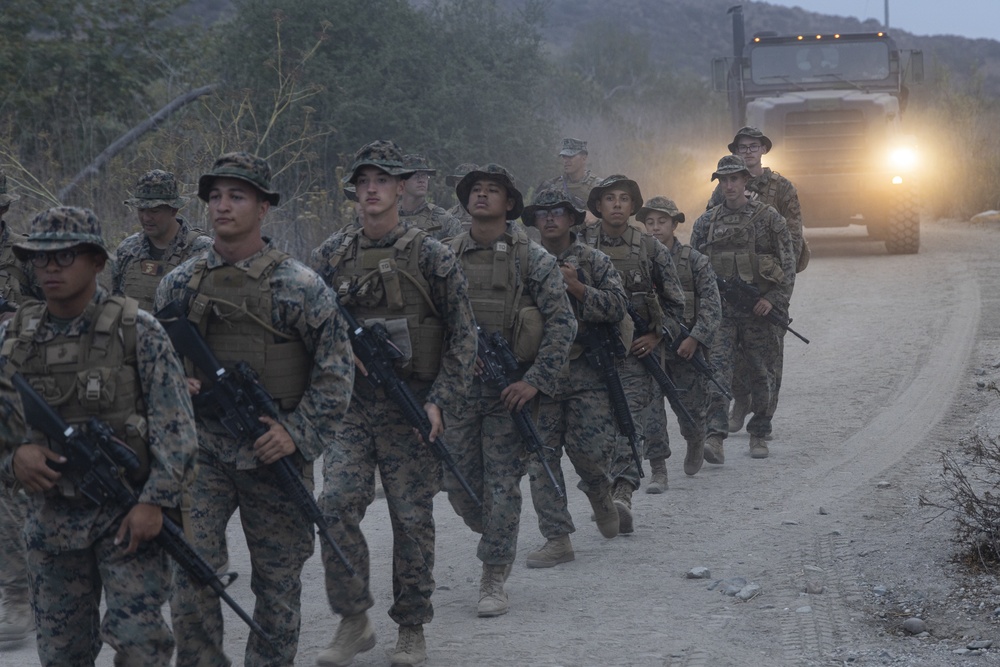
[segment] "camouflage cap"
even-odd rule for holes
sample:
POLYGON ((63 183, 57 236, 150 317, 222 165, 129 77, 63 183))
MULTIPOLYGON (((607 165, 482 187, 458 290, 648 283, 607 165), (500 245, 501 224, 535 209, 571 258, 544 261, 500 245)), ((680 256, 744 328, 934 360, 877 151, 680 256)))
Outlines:
POLYGON ((661 196, 657 196, 648 200, 635 216, 641 222, 645 222, 646 217, 654 211, 666 214, 672 218, 675 222, 680 223, 685 222, 685 214, 679 210, 675 202, 668 198, 661 196))
POLYGON ((413 174, 414 170, 404 166, 404 157, 401 149, 396 143, 390 140, 376 140, 364 146, 357 151, 352 163, 343 179, 343 183, 356 183, 358 169, 366 166, 373 166, 384 171, 392 176, 398 176, 407 177, 413 174))
POLYGON ((746 125, 738 130, 732 142, 728 146, 729 151, 735 155, 737 152, 737 143, 740 137, 745 137, 753 139, 758 139, 766 149, 766 151, 770 151, 772 147, 772 143, 770 139, 762 133, 760 129, 746 125))
POLYGON ((453 173, 445 177, 445 183, 450 186, 455 186, 465 175, 474 170, 478 169, 478 165, 474 163, 461 163, 454 169, 453 173))
POLYGON ((721 176, 735 173, 744 172, 750 178, 750 173, 743 158, 737 155, 726 155, 719 160, 717 167, 710 180, 713 181, 721 176))
POLYGON ((583 223, 587 213, 576 206, 574 202, 559 188, 545 188, 536 193, 533 203, 525 207, 521 216, 523 222, 527 227, 535 224, 535 212, 561 207, 567 208, 574 220, 574 225, 579 225, 583 223))
POLYGON ((435 176, 437 170, 431 167, 428 160, 425 156, 418 154, 408 154, 403 157, 404 167, 411 169, 414 173, 419 172, 425 172, 435 176))
POLYGON ((11 203, 18 200, 20 196, 8 193, 6 171, 0 170, 0 207, 7 206, 11 203))
POLYGON ((625 175, 610 175, 598 183, 590 192, 587 203, 587 207, 590 212, 598 218, 602 218, 597 208, 597 204, 605 192, 614 189, 619 189, 624 190, 630 194, 633 202, 632 209, 629 215, 635 215, 641 206, 643 199, 638 185, 634 180, 628 179, 625 175))
POLYGON ((263 196, 265 200, 276 206, 280 200, 280 194, 275 191, 271 190, 271 169, 265 160, 249 153, 240 151, 223 154, 216 159, 211 171, 199 177, 198 192, 198 197, 207 202, 215 179, 221 177, 237 179, 244 181, 254 186, 263 196))
POLYGON ((514 220, 521 216, 524 208, 522 193, 517 189, 513 174, 501 165, 494 163, 489 163, 483 166, 477 167, 465 175, 456 186, 456 194, 463 208, 468 212, 468 200, 474 183, 479 180, 491 180, 499 183, 505 187, 509 196, 515 200, 515 205, 507 214, 507 220, 514 220))
POLYGON ((149 209, 164 205, 176 209, 182 208, 188 201, 187 197, 180 196, 177 180, 172 173, 158 169, 154 169, 141 176, 136 183, 134 196, 122 203, 138 209, 149 209))
POLYGON ((582 140, 571 138, 565 138, 562 140, 561 149, 558 156, 572 157, 582 152, 587 152, 587 142, 582 140))
POLYGON ((34 252, 63 250, 81 245, 90 245, 101 251, 106 257, 110 257, 110 252, 104 241, 100 223, 92 210, 75 207, 54 207, 37 214, 31 221, 29 234, 25 240, 12 245, 13 252, 20 261, 28 261, 34 252))

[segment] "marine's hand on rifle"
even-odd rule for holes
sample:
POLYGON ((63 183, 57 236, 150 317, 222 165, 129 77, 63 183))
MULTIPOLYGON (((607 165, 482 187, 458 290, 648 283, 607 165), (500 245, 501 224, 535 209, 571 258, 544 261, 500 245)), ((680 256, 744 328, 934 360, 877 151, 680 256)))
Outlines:
POLYGON ((752 310, 755 315, 763 317, 768 315, 773 308, 773 305, 768 301, 762 297, 760 297, 752 310))
POLYGON ((539 393, 537 388, 522 380, 509 384, 502 392, 500 396, 507 410, 511 412, 515 412, 519 411, 539 393))
POLYGON ((188 377, 186 379, 189 396, 194 396, 200 393, 202 385, 201 381, 195 378, 188 377))
POLYGON ((632 341, 630 353, 639 358, 645 357, 654 352, 661 339, 661 337, 651 332, 642 335, 632 341))
POLYGON ((676 350, 677 355, 686 360, 690 360, 694 355, 697 352, 699 343, 698 340, 688 335, 679 345, 676 350))
POLYGON ((157 537, 162 529, 163 521, 162 509, 158 506, 142 503, 138 503, 130 510, 123 520, 114 539, 116 545, 121 544, 128 534, 128 544, 125 550, 127 554, 134 553, 138 548, 141 542, 151 541, 157 537))
POLYGON ((254 455, 261 463, 268 465, 296 451, 296 445, 287 431, 280 423, 267 416, 260 416, 259 421, 268 425, 269 430, 254 442, 254 455))
POLYGON ((577 268, 568 264, 560 264, 560 269, 567 287, 567 292, 579 301, 583 299, 586 292, 586 285, 579 280, 579 274, 577 268))
POLYGON ((357 355, 353 355, 356 368, 361 374, 362 376, 366 377, 368 376, 368 372, 364 364, 357 355))
POLYGON ((47 464, 49 460, 64 464, 68 459, 41 445, 28 443, 20 446, 15 451, 12 462, 13 474, 28 492, 43 492, 53 488, 62 475, 47 464))
MULTIPOLYGON (((424 404, 424 410, 431 424, 431 428, 429 437, 432 442, 436 440, 439 435, 444 431, 443 417, 440 408, 436 404, 428 402, 424 404)), ((418 433, 418 438, 420 437, 418 433)))

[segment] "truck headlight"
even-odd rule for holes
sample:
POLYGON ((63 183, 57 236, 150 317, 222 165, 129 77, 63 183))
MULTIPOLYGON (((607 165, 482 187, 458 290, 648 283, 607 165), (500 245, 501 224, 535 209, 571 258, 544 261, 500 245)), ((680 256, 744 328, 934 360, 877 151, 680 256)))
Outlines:
POLYGON ((898 147, 891 150, 889 156, 889 164, 894 170, 905 171, 909 171, 913 169, 917 166, 918 157, 915 149, 911 147, 898 147))

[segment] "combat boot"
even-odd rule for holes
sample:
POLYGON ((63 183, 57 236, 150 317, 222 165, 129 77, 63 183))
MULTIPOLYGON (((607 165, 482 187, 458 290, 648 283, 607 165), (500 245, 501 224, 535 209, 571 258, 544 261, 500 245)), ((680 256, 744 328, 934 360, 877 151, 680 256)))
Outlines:
POLYGON ((764 437, 758 436, 751 436, 750 441, 750 457, 756 459, 763 459, 769 457, 769 451, 764 437))
POLYGON ((492 617, 506 614, 509 609, 508 596, 504 588, 506 565, 490 565, 484 563, 480 587, 480 598, 477 612, 479 617, 492 617))
POLYGON ((0 604, 0 642, 7 643, 19 642, 27 638, 34 628, 34 621, 32 609, 26 598, 19 595, 11 595, 8 591, 0 604))
POLYGON ((705 442, 703 438, 696 441, 687 443, 687 451, 684 463, 684 471, 686 475, 693 476, 700 470, 705 459, 705 442))
POLYGON ((723 447, 723 438, 717 435, 713 435, 706 438, 703 448, 703 455, 704 461, 713 464, 720 465, 724 463, 725 459, 723 447))
POLYGON ((665 458, 658 458, 656 459, 650 459, 651 471, 651 479, 649 483, 646 487, 646 494, 662 494, 668 489, 668 479, 665 458))
POLYGON ((317 665, 324 667, 346 667, 351 664, 357 654, 372 649, 376 643, 375 633, 366 612, 352 615, 344 616, 339 625, 335 636, 330 645, 317 656, 317 665))
POLYGON ((553 539, 549 539, 543 547, 537 551, 530 553, 527 557, 527 566, 530 568, 544 568, 553 567, 559 564, 569 562, 575 560, 575 555, 571 543, 569 534, 565 534, 553 539))
POLYGON ((604 494, 595 496, 588 494, 587 496, 594 511, 594 519, 601 534, 606 538, 613 538, 619 534, 620 523, 619 514, 609 492, 605 492, 604 494))
POLYGON ((632 511, 632 499, 633 489, 630 483, 624 480, 616 481, 612 497, 619 516, 619 534, 629 534, 634 531, 632 511))
POLYGON ((397 645, 391 657, 391 667, 418 667, 426 663, 426 647, 422 625, 404 626, 400 625, 397 645))
POLYGON ((741 397, 737 397, 734 402, 728 417, 728 432, 733 433, 740 431, 743 427, 746 418, 750 411, 750 406, 748 402, 744 402, 741 397))

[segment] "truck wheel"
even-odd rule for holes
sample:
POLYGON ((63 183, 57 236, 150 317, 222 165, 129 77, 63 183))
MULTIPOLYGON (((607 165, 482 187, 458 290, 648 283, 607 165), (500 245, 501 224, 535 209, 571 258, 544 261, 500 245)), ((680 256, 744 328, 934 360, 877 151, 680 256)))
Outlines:
POLYGON ((919 251, 920 239, 919 212, 915 193, 908 189, 894 195, 884 234, 885 245, 889 254, 915 254, 919 251))

